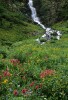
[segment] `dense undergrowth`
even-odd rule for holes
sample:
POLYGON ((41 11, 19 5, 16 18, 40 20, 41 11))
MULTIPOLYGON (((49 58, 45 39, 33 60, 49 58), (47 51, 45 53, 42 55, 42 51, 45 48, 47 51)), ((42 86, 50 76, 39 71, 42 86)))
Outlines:
MULTIPOLYGON (((68 98, 67 96, 68 92, 68 85, 67 87, 68 81, 68 42, 67 44, 68 39, 68 35, 67 33, 68 31, 63 28, 64 30, 62 36, 62 38, 58 41, 54 41, 52 40, 47 42, 43 45, 39 45, 35 40, 33 37, 29 38, 28 39, 17 42, 13 42, 11 46, 1 44, 0 47, 0 68, 1 92, 0 91, 1 99, 4 100, 4 99, 11 100, 47 100, 67 100, 68 98)), ((60 23, 55 25, 52 27, 56 27, 58 30, 58 25, 60 28, 61 30, 60 23)), ((8 36, 7 38, 9 39, 8 36)))
MULTIPOLYGON (((26 22, 24 18, 19 20, 20 16, 15 13, 10 12, 8 17, 10 18, 8 19, 12 19, 11 21, 4 17, 2 20, 2 24, 0 27, 0 99, 3 100, 68 100, 68 22, 61 22, 54 25, 53 28, 58 30, 62 31, 62 36, 60 40, 51 40, 47 42, 43 45, 38 44, 35 40, 38 37, 44 33, 44 30, 43 30, 38 26, 28 21, 26 22), (12 15, 13 17, 11 18, 10 16, 12 15), (19 21, 21 22, 18 22, 19 21)), ((6 14, 7 16, 7 13, 6 14)), ((21 16, 22 18, 22 15, 21 16)))

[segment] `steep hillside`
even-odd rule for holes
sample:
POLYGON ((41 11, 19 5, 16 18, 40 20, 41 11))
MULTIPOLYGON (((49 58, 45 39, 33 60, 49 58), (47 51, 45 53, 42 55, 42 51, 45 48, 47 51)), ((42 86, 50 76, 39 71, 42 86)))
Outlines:
MULTIPOLYGON (((56 2, 56 1, 61 2, 57 0, 35 0, 34 1, 36 8, 37 6, 37 11, 39 11, 39 15, 40 15, 43 22, 48 24, 47 27, 50 23, 51 24, 51 28, 56 30, 60 30, 62 34, 61 40, 51 39, 50 40, 45 42, 46 43, 42 45, 35 40, 36 39, 38 38, 45 32, 40 26, 33 22, 30 16, 31 13, 29 9, 27 4, 28 0, 0 0, 0 100, 68 100, 68 23, 67 19, 68 17, 65 12, 64 17, 65 18, 62 18, 63 21, 56 23, 54 23, 53 26, 51 20, 53 20, 55 22, 54 18, 49 21, 50 16, 50 12, 46 16, 46 13, 44 13, 46 10, 46 6, 44 5, 49 4, 51 1, 53 4, 53 1, 56 2), (44 3, 47 2, 46 4, 44 3), (39 8, 40 6, 40 10, 39 8), (49 14, 49 18, 48 16, 49 14), (48 17, 48 21, 47 19, 48 17)), ((51 3, 50 6, 47 5, 47 7, 51 7, 51 3)), ((53 7, 50 11, 54 10, 53 7)), ((50 17, 53 18, 53 15, 50 17)), ((48 12, 48 8, 47 8, 47 12, 48 12)))
POLYGON ((0 41, 2 44, 6 44, 11 45, 13 42, 18 41, 19 41, 32 37, 32 36, 35 37, 36 35, 42 33, 40 34, 44 33, 44 30, 39 26, 35 24, 34 26, 34 24, 30 18, 23 12, 19 11, 21 10, 18 11, 18 6, 17 9, 13 8, 8 7, 10 8, 9 9, 3 4, 1 4, 0 7, 0 41))

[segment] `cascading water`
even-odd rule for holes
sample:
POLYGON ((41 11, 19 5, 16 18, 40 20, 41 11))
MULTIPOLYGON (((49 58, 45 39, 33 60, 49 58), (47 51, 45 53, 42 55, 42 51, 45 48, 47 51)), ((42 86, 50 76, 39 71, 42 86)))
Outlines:
MULTIPOLYGON (((48 39, 46 40, 50 40, 51 36, 51 33, 52 35, 55 31, 56 35, 56 39, 58 39, 59 40, 61 35, 60 32, 61 31, 57 31, 50 28, 46 28, 40 21, 39 17, 37 17, 37 14, 36 9, 33 5, 33 0, 29 0, 28 4, 32 14, 31 15, 32 18, 34 22, 38 23, 45 31, 46 29, 46 34, 45 34, 41 37, 48 39)), ((39 41, 41 40, 37 39, 38 42, 41 42, 39 41)))
POLYGON ((29 2, 28 3, 32 13, 31 15, 34 22, 38 23, 43 29, 47 29, 46 28, 40 21, 39 17, 37 17, 37 13, 35 8, 33 6, 33 0, 29 0, 29 2))

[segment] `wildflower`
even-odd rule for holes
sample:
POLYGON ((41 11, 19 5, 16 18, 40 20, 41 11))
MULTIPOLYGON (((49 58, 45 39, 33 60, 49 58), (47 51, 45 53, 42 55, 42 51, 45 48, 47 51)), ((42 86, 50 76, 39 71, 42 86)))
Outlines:
POLYGON ((39 85, 36 85, 35 87, 36 91, 39 87, 39 85))
POLYGON ((6 84, 7 82, 8 84, 8 80, 6 78, 2 83, 6 84))
POLYGON ((10 72, 6 71, 4 71, 3 74, 6 78, 6 76, 11 76, 10 72))
POLYGON ((35 88, 36 90, 40 88, 42 88, 42 84, 41 83, 35 86, 35 88))
POLYGON ((20 61, 17 59, 11 59, 10 62, 15 66, 20 64, 20 61))
POLYGON ((27 89, 23 89, 22 92, 24 95, 28 90, 27 89))
POLYGON ((40 74, 40 78, 45 78, 43 77, 48 76, 54 74, 54 70, 53 70, 48 69, 44 71, 40 74))
POLYGON ((13 93, 16 97, 18 95, 18 91, 16 90, 14 90, 13 93))
POLYGON ((34 86, 34 82, 33 81, 30 85, 30 87, 34 86))

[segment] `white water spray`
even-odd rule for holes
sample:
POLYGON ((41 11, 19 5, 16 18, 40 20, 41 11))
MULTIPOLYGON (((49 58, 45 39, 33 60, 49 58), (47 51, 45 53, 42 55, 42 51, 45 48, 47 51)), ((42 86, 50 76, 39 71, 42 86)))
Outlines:
POLYGON ((47 29, 46 28, 40 21, 39 17, 37 17, 36 7, 35 9, 33 6, 33 0, 29 0, 28 4, 30 8, 32 13, 31 16, 34 22, 38 23, 43 29, 47 29))
MULTIPOLYGON (((34 22, 38 23, 42 28, 46 30, 46 35, 45 33, 42 37, 47 39, 48 41, 51 37, 51 34, 55 32, 55 30, 54 30, 50 28, 46 28, 40 21, 39 17, 37 15, 36 9, 33 5, 33 0, 29 0, 28 4, 32 14, 31 15, 32 18, 34 22)), ((56 31, 56 35, 57 34, 56 38, 59 40, 61 35, 60 32, 61 31, 56 31)), ((37 39, 38 42, 41 40, 37 39)))

